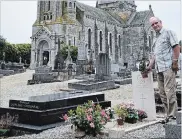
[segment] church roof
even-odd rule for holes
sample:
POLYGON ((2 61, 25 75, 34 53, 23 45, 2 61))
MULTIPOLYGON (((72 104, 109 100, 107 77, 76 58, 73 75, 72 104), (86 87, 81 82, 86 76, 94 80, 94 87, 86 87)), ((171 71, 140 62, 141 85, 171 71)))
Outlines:
POLYGON ((75 3, 77 4, 77 6, 80 10, 85 12, 86 14, 96 18, 97 19, 104 21, 108 21, 113 23, 116 24, 120 25, 124 22, 121 21, 123 20, 119 21, 116 19, 111 15, 107 12, 101 9, 86 5, 79 2, 75 3))
POLYGON ((117 0, 98 0, 98 4, 105 4, 115 2, 119 1, 117 0))
POLYGON ((136 12, 136 14, 131 23, 131 25, 140 24, 143 22, 150 12, 150 10, 148 10, 144 11, 136 12))

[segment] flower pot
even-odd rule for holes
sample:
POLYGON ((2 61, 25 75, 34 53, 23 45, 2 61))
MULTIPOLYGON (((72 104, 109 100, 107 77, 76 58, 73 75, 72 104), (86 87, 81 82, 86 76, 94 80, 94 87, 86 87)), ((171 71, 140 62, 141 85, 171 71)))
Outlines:
POLYGON ((142 122, 143 120, 143 118, 139 118, 139 121, 142 122))
POLYGON ((125 122, 133 124, 137 122, 137 119, 135 118, 127 118, 126 117, 125 122))
POLYGON ((86 135, 85 132, 79 129, 76 129, 75 132, 75 138, 81 138, 85 136, 86 135))
POLYGON ((117 124, 120 125, 124 125, 124 120, 122 119, 117 119, 117 124))

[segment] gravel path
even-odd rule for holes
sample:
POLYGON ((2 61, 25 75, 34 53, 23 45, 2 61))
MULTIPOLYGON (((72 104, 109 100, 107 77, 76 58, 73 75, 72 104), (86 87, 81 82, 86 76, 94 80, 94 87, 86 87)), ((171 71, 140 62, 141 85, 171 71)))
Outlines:
MULTIPOLYGON (((0 106, 7 107, 8 107, 8 105, 9 99, 16 98, 23 98, 36 95, 49 94, 58 92, 61 89, 68 89, 68 82, 73 82, 78 81, 75 79, 63 82, 58 82, 42 84, 28 85, 27 84, 27 80, 32 79, 32 74, 35 72, 31 70, 28 70, 24 73, 18 74, 10 76, 5 76, 2 78, 0 78, 0 106)), ((118 104, 122 102, 132 102, 132 86, 133 85, 130 84, 126 85, 121 85, 120 88, 113 90, 109 90, 103 91, 105 94, 105 99, 107 100, 111 100, 112 103, 112 107, 117 104, 118 104)), ((12 137, 14 138, 21 139, 19 138, 24 138, 28 139, 29 138, 33 139, 38 138, 60 138, 69 139, 74 137, 74 136, 69 126, 62 126, 44 131, 43 132, 38 134, 27 135, 16 137, 12 137)), ((164 129, 161 124, 155 124, 155 125, 132 132, 126 134, 123 138, 131 139, 136 138, 144 139, 149 138, 157 138, 164 137, 164 129)), ((86 136, 85 138, 94 138, 92 137, 86 136)))
MULTIPOLYGON (((32 79, 32 74, 35 72, 32 70, 28 70, 24 73, 18 74, 10 76, 5 76, 2 78, 0 78, 0 106, 7 107, 8 107, 8 100, 14 98, 23 98, 36 95, 50 94, 58 92, 61 89, 68 89, 68 82, 75 82, 79 80, 74 79, 67 81, 61 82, 47 83, 43 84, 27 85, 27 81, 30 79, 32 79)), ((118 103, 132 101, 132 88, 131 84, 127 85, 121 85, 120 88, 112 90, 103 91, 105 94, 105 99, 107 100, 111 100, 112 102, 112 106, 113 106, 118 103)))

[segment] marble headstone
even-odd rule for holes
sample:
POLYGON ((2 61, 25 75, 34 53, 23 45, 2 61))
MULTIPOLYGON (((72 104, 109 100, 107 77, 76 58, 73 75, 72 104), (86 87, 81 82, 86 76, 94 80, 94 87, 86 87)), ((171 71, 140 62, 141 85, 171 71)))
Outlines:
POLYGON ((156 118, 156 113, 155 102, 154 93, 153 80, 151 71, 148 75, 148 78, 142 78, 140 71, 135 71, 137 72, 132 72, 132 81, 133 95, 133 99, 135 107, 138 109, 144 110, 147 114, 148 116, 148 120, 155 120, 156 118))

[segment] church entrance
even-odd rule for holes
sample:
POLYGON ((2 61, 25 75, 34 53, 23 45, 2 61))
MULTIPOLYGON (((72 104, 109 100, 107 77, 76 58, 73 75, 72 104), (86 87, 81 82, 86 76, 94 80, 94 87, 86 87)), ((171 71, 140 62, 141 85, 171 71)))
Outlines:
POLYGON ((43 54, 43 65, 47 65, 49 61, 49 52, 48 51, 44 51, 43 54))

